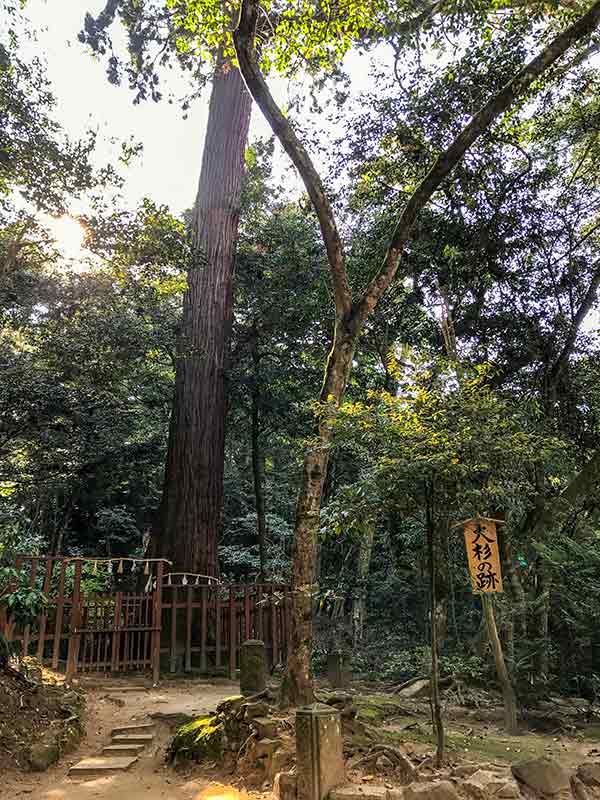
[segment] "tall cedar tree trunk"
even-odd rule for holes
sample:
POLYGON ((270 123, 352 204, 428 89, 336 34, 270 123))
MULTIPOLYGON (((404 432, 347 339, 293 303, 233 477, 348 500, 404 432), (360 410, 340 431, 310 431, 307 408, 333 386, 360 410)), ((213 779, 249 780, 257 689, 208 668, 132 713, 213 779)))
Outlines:
POLYGON ((336 312, 334 337, 320 397, 320 414, 314 441, 306 450, 297 508, 293 554, 291 636, 287 675, 281 699, 292 704, 310 703, 314 695, 310 672, 310 660, 312 645, 312 598, 316 591, 316 561, 321 497, 326 476, 331 434, 330 420, 334 409, 342 400, 352 367, 352 360, 364 324, 394 280, 415 222, 435 192, 474 143, 519 98, 526 94, 540 75, 561 58, 570 47, 594 31, 600 23, 600 0, 596 1, 583 15, 548 44, 487 102, 472 118, 444 152, 440 154, 407 202, 391 234, 389 245, 379 270, 358 299, 353 299, 347 271, 344 250, 335 215, 322 180, 290 121, 277 105, 262 74, 255 47, 255 34, 260 14, 258 0, 242 0, 238 24, 233 36, 239 67, 249 90, 271 128, 300 174, 318 218, 328 258, 336 312))
POLYGON ((175 568, 212 576, 217 574, 217 540, 222 521, 226 401, 226 372, 228 360, 232 314, 234 262, 246 146, 251 112, 251 98, 238 71, 219 58, 214 76, 200 177, 192 224, 193 261, 188 272, 188 287, 184 296, 182 328, 179 340, 174 402, 171 421, 158 538, 153 547, 154 552, 172 560, 175 568))
POLYGON ((258 349, 258 333, 256 323, 254 323, 252 331, 251 348, 253 367, 253 382, 251 396, 251 446, 256 515, 257 519, 257 535, 259 548, 260 570, 259 580, 263 583, 266 579, 266 519, 264 485, 264 459, 260 445, 260 395, 261 391, 260 374, 260 357, 258 349))

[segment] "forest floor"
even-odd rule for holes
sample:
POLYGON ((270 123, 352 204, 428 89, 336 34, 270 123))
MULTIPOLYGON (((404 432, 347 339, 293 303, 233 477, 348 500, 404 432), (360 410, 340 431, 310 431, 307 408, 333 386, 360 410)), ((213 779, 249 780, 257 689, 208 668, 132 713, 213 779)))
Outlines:
MULTIPOLYGON (((170 680, 153 689, 139 681, 96 680, 81 681, 87 701, 86 733, 79 746, 45 773, 24 773, 15 769, 3 770, 0 795, 8 800, 85 800, 100 797, 110 800, 241 800, 267 797, 271 787, 264 786, 262 791, 245 791, 242 778, 220 774, 214 765, 209 769, 194 765, 172 769, 165 764, 165 749, 179 717, 201 716, 213 711, 219 701, 240 691, 237 684, 223 680, 170 680), (159 714, 153 743, 128 772, 90 778, 69 778, 69 767, 83 758, 99 754, 109 741, 111 728, 147 720, 159 714)), ((556 699, 524 722, 522 735, 514 738, 503 733, 501 722, 501 710, 488 695, 479 707, 453 705, 449 696, 445 710, 448 761, 451 766, 471 762, 505 765, 539 755, 553 756, 568 768, 600 757, 600 724, 585 724, 583 713, 586 704, 556 699)), ((395 783, 393 774, 386 774, 385 766, 372 769, 352 769, 352 761, 369 748, 374 732, 379 740, 400 747, 416 765, 432 754, 433 735, 427 699, 407 699, 372 686, 356 685, 352 692, 357 718, 369 732, 369 740, 357 736, 346 737, 345 750, 350 759, 349 778, 356 783, 395 783)))

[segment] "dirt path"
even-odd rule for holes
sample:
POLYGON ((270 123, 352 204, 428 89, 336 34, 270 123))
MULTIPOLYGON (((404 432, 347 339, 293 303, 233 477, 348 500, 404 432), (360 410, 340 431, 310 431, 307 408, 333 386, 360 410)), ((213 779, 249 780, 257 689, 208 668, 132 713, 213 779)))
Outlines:
POLYGON ((164 765, 164 748, 170 734, 168 722, 157 721, 154 743, 142 753, 138 762, 128 772, 101 777, 72 779, 67 776, 69 767, 83 758, 100 754, 102 747, 109 744, 111 728, 132 723, 150 721, 149 714, 158 712, 165 717, 182 713, 199 715, 213 710, 218 702, 225 697, 239 693, 239 685, 224 681, 179 681, 167 682, 155 689, 112 681, 104 683, 98 680, 86 687, 88 709, 86 735, 78 749, 64 757, 58 765, 41 774, 12 772, 1 776, 0 797, 4 800, 85 800, 98 797, 111 800, 241 800, 236 788, 217 785, 206 779, 181 775, 164 765))

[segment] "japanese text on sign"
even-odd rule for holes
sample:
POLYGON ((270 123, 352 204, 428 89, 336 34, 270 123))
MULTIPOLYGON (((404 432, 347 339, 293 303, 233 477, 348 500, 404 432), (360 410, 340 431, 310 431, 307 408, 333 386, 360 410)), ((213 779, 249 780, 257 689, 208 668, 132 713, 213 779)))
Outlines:
POLYGON ((495 521, 483 518, 475 518, 464 523, 464 534, 473 591, 477 593, 499 593, 503 591, 502 579, 495 521))

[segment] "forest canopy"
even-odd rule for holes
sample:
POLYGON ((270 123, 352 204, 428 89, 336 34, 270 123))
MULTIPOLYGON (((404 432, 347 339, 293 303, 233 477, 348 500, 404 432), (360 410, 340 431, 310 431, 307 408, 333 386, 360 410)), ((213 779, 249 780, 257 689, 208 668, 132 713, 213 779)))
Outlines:
POLYGON ((443 673, 491 676, 497 668, 484 641, 480 601, 472 594, 460 523, 479 514, 496 519, 505 592, 494 603, 499 634, 517 696, 540 696, 551 687, 574 694, 600 674, 600 393, 599 322, 600 252, 600 11, 598 3, 289 2, 225 4, 195 0, 110 0, 102 11, 82 15, 78 49, 121 92, 130 92, 132 115, 143 101, 179 100, 186 111, 203 102, 209 109, 198 195, 186 208, 169 208, 156 185, 129 204, 123 194, 140 147, 127 140, 116 164, 102 163, 97 129, 80 137, 66 129, 42 57, 31 57, 22 9, 0 0, 8 25, 0 46, 0 555, 167 556, 179 567, 223 582, 291 583, 294 611, 291 699, 307 698, 308 667, 318 670, 334 646, 352 650, 356 674, 398 682, 428 668, 433 640, 443 673), (48 219, 68 215, 77 198, 83 246, 67 259, 48 219), (175 69, 187 77, 185 97, 170 80, 175 69))

